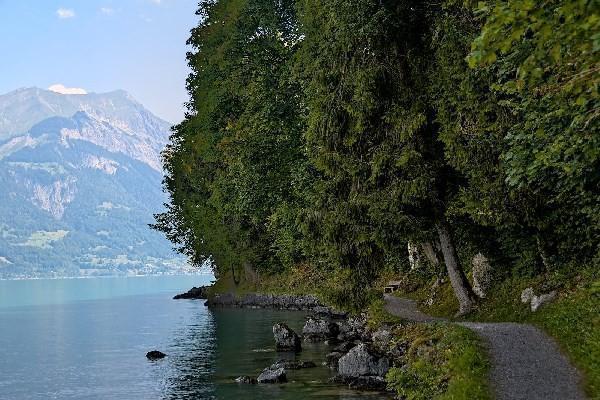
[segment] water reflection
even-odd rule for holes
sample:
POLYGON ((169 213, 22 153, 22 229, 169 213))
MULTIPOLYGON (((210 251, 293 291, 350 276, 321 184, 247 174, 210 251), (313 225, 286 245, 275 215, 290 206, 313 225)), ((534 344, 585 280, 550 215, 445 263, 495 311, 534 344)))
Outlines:
POLYGON ((217 338, 215 332, 215 324, 214 315, 205 308, 194 302, 199 305, 198 310, 194 313, 191 324, 178 327, 174 332, 172 340, 169 345, 168 370, 163 376, 165 399, 216 399, 215 386, 213 380, 215 360, 215 350, 217 346, 217 338))
POLYGON ((284 320, 295 332, 300 332, 305 319, 305 313, 269 310, 218 309, 211 311, 214 321, 216 344, 214 351, 214 367, 213 371, 214 395, 219 400, 237 399, 252 400, 272 399, 293 400, 316 398, 323 400, 391 399, 386 395, 353 391, 327 382, 333 375, 332 371, 322 365, 330 347, 324 344, 303 344, 303 351, 299 354, 275 352, 272 331, 273 324, 284 320), (233 379, 241 375, 258 376, 263 369, 281 358, 312 361, 319 366, 314 368, 287 371, 288 383, 275 385, 251 385, 234 383, 233 379))

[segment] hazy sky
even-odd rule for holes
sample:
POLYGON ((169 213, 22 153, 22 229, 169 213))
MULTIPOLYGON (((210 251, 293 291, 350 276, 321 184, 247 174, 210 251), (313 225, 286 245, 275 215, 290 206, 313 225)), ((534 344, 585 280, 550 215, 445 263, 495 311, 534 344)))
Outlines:
POLYGON ((89 92, 104 92, 120 89, 126 90, 157 115, 171 122, 177 122, 183 118, 183 104, 187 99, 185 81, 188 71, 184 54, 189 50, 185 44, 191 28, 197 24, 199 18, 195 14, 198 0, 0 0, 0 95, 21 87, 37 87, 46 88, 55 84, 84 89, 89 92))

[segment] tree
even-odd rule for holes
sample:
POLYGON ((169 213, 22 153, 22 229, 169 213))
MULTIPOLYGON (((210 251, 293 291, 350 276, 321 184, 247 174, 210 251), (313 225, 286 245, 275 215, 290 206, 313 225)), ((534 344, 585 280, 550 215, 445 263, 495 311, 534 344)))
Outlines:
POLYGON ((315 214, 320 220, 315 241, 323 242, 322 251, 342 268, 350 268, 358 285, 365 287, 373 281, 390 255, 406 248, 406 241, 437 235, 442 243, 444 259, 463 314, 472 308, 473 295, 458 258, 446 213, 450 201, 460 187, 461 177, 446 163, 442 144, 438 139, 439 128, 435 121, 435 112, 428 96, 428 51, 423 39, 429 33, 427 5, 421 2, 395 2, 367 0, 329 1, 312 0, 307 2, 302 21, 306 36, 302 52, 306 74, 311 77, 307 85, 307 99, 310 112, 307 136, 311 159, 324 176, 315 214))
POLYGON ((194 29, 189 42, 196 50, 187 56, 192 73, 188 79, 188 87, 191 97, 185 122, 175 128, 170 144, 164 154, 166 172, 165 187, 171 198, 168 212, 157 216, 156 227, 161 230, 197 263, 212 261, 219 272, 232 271, 233 277, 242 268, 276 268, 278 263, 271 245, 269 220, 276 209, 293 200, 290 182, 304 159, 301 143, 303 115, 300 109, 297 85, 290 77, 290 61, 294 55, 299 37, 295 22, 294 1, 258 1, 228 0, 203 2, 199 12, 203 17, 199 27, 194 29))

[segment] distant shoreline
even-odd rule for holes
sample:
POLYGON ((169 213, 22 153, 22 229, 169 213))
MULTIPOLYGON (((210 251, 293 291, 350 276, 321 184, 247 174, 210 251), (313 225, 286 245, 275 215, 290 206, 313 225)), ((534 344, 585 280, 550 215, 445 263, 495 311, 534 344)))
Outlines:
POLYGON ((38 281, 45 280, 63 280, 86 279, 95 279, 102 278, 100 279, 113 278, 131 278, 154 277, 162 277, 169 276, 167 277, 182 276, 209 276, 213 274, 209 272, 200 272, 198 273, 188 273, 166 274, 150 274, 128 275, 121 275, 99 276, 78 276, 68 277, 70 276, 62 277, 35 277, 13 278, 0 278, 0 281, 27 281, 34 280, 38 281))

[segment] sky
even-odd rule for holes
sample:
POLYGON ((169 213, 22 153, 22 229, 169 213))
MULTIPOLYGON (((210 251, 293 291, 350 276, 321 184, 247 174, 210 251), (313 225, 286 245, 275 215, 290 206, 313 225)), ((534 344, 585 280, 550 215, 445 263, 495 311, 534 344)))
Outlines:
POLYGON ((156 115, 172 123, 177 123, 183 119, 184 111, 183 103, 187 101, 185 81, 189 71, 185 57, 188 48, 186 44, 190 29, 198 24, 198 17, 195 13, 199 0, 0 0, 0 95, 24 87, 38 87, 46 89, 53 85, 99 93, 122 89, 127 91, 156 115))

